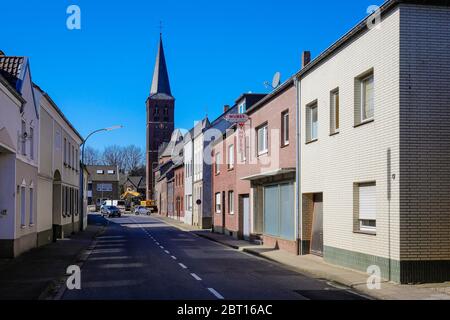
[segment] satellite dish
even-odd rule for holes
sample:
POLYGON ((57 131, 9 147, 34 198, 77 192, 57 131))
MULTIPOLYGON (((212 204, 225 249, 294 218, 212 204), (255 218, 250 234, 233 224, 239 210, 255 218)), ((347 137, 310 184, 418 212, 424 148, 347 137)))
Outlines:
POLYGON ((276 72, 273 78, 272 82, 272 86, 274 89, 278 87, 280 84, 281 78, 281 74, 280 72, 276 72))

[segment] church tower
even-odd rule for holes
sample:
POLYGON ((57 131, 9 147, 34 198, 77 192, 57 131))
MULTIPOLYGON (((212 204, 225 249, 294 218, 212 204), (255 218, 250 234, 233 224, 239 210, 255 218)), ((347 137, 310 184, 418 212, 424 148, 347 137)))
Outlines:
POLYGON ((146 135, 147 139, 146 153, 147 163, 146 169, 147 171, 147 199, 153 199, 153 195, 155 183, 153 170, 158 166, 158 149, 161 144, 170 142, 171 136, 174 130, 174 120, 175 98, 172 96, 163 46, 162 35, 160 36, 159 46, 155 64, 152 82, 149 96, 146 102, 147 120, 147 131, 146 135))

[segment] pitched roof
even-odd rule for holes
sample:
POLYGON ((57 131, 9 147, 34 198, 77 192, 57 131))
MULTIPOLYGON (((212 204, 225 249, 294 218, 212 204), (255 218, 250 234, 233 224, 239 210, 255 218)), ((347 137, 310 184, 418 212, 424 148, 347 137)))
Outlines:
POLYGON ((175 146, 182 141, 183 136, 180 130, 176 129, 172 134, 172 136, 170 142, 161 146, 159 157, 172 157, 175 149, 175 146))
POLYGON ((162 37, 160 37, 158 52, 156 58, 151 88, 150 93, 150 99, 162 99, 173 98, 172 96, 167 68, 163 46, 162 37))
POLYGON ((3 76, 11 85, 16 88, 16 84, 19 79, 24 66, 25 57, 8 56, 0 56, 0 72, 3 76))

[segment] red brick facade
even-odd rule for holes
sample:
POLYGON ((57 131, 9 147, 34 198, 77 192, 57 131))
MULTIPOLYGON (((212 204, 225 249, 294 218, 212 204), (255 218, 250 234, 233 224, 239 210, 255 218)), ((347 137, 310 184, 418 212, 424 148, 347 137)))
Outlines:
POLYGON ((236 169, 237 149, 236 145, 237 141, 234 130, 230 130, 225 138, 221 141, 215 144, 213 148, 212 185, 212 189, 213 227, 215 232, 222 233, 236 237, 240 237, 240 232, 238 202, 238 198, 236 190, 236 169), (231 155, 233 159, 232 165, 229 163, 230 147, 232 151, 231 155), (220 195, 220 211, 218 208, 217 198, 216 195, 220 195))
POLYGON ((184 172, 184 165, 181 165, 181 166, 175 169, 174 172, 174 198, 173 196, 174 204, 174 218, 178 220, 183 220, 184 218, 184 189, 185 185, 184 172))

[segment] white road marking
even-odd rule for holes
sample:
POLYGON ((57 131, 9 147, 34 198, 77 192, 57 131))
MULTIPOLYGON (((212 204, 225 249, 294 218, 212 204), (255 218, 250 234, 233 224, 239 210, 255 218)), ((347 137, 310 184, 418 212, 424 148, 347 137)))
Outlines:
POLYGON ((187 269, 187 266, 183 265, 185 264, 180 263, 179 264, 183 269, 187 269))
POLYGON ((161 249, 164 249, 164 246, 160 246, 161 249))
POLYGON ((202 280, 199 276, 194 273, 191 273, 191 276, 198 281, 201 281, 202 280))
POLYGON ((166 255, 167 254, 169 254, 171 253, 167 250, 165 250, 166 255))
POLYGON ((172 259, 177 260, 177 258, 175 256, 171 256, 172 259))
POLYGON ((224 300, 224 297, 214 289, 212 288, 208 288, 209 291, 217 298, 221 300, 224 300))

